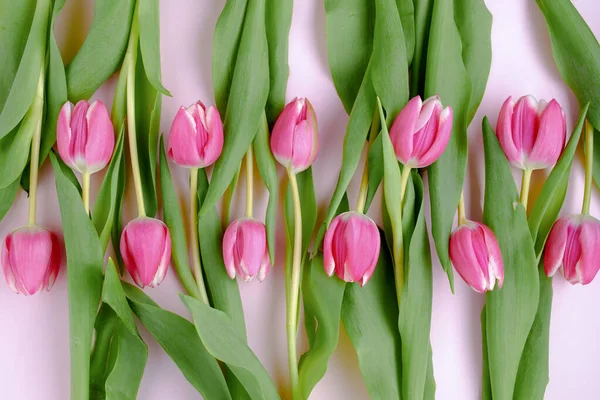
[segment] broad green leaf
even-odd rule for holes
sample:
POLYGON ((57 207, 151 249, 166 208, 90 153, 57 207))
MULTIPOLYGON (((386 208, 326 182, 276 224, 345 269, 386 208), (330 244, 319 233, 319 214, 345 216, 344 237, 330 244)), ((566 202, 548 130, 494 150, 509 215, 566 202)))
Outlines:
POLYGON ((269 96, 266 105, 266 113, 268 122, 272 126, 283 109, 285 105, 285 99, 287 83, 289 74, 288 57, 288 44, 289 34, 292 17, 293 0, 266 0, 266 30, 269 54, 269 64, 270 86, 269 96))
POLYGON ((357 0, 325 0, 326 22, 326 38, 328 61, 335 86, 338 94, 345 108, 346 112, 350 114, 364 80, 373 48, 373 35, 375 16, 375 3, 371 1, 357 0))
POLYGON ((235 68, 232 79, 229 99, 224 123, 225 139, 222 155, 216 163, 212 175, 212 180, 200 213, 203 214, 213 207, 228 187, 237 170, 244 155, 250 146, 260 125, 269 90, 268 53, 265 26, 265 0, 253 0, 248 5, 235 68))
POLYGON ((429 360, 427 370, 426 380, 425 385, 425 390, 423 400, 435 400, 436 386, 433 370, 433 361, 431 343, 429 346, 429 353, 428 358, 429 360))
POLYGON ((278 197, 278 181, 276 163, 270 149, 269 139, 270 141, 268 124, 265 115, 263 114, 261 125, 257 133, 253 146, 257 165, 262 179, 269 193, 269 199, 265 218, 270 258, 273 265, 275 264, 275 250, 276 244, 275 240, 276 228, 276 220, 278 197))
POLYGON ((121 284, 120 278, 115 265, 111 258, 109 260, 106 269, 104 283, 102 293, 102 301, 110 306, 117 315, 125 327, 129 330, 131 334, 137 335, 137 330, 133 316, 121 284))
POLYGON ((3 56, 0 60, 0 89, 0 113, 2 112, 20 63, 26 43, 35 11, 36 0, 25 0, 17 2, 10 0, 0 0, 0 29, 3 33, 0 37, 0 47, 3 52, 3 56))
POLYGON ((213 44, 212 64, 214 93, 217 107, 223 117, 225 115, 237 58, 248 0, 239 0, 237 1, 226 1, 224 8, 217 21, 215 28, 213 44))
POLYGON ((106 398, 106 394, 105 385, 108 375, 112 369, 113 365, 109 365, 114 361, 109 359, 112 342, 118 322, 118 318, 116 314, 109 305, 103 303, 96 317, 95 326, 95 338, 90 361, 90 399, 98 400, 106 398))
POLYGON ((346 331, 358 356, 359 366, 371 399, 401 399, 400 383, 401 377, 401 349, 400 336, 398 332, 398 310, 394 280, 393 263, 387 248, 384 244, 385 237, 381 235, 382 244, 378 264, 369 282, 362 289, 357 283, 347 284, 342 305, 342 320, 346 331))
POLYGON ((403 222, 408 219, 407 223, 414 226, 409 238, 405 234, 405 283, 400 307, 398 324, 402 342, 402 398, 420 400, 425 398, 426 387, 435 382, 427 383, 427 370, 431 368, 430 331, 431 324, 433 287, 432 266, 429 242, 424 211, 424 202, 423 183, 415 170, 413 176, 415 200, 406 202, 405 209, 414 204, 413 219, 408 212, 403 214, 403 222))
POLYGON ((519 201, 519 197, 508 162, 487 119, 484 119, 483 128, 485 159, 485 183, 484 222, 497 236, 503 256, 504 272, 504 281, 501 289, 486 293, 486 320, 487 348, 493 400, 508 400, 513 398, 518 369, 523 350, 537 311, 539 299, 539 282, 536 257, 533 242, 527 223, 526 210, 519 201))
POLYGON ((368 210, 375 195, 380 185, 383 178, 384 172, 382 145, 382 136, 378 135, 371 145, 367 156, 368 158, 368 179, 369 181, 367 195, 365 205, 365 212, 368 210))
POLYGON ((415 30, 415 51, 411 66, 410 93, 411 98, 418 95, 424 96, 425 86, 426 68, 430 29, 433 10, 433 6, 434 0, 413 0, 414 6, 415 30))
MULTIPOLYGON (((109 77, 119 69, 127 46, 135 4, 135 0, 104 0, 95 2, 94 15, 90 29, 84 42, 75 56, 66 68, 67 83, 69 99, 76 101, 89 98, 109 77)), ((119 130, 118 125, 114 128, 119 130)))
POLYGON ((0 222, 2 220, 12 205, 16 197, 19 187, 19 181, 18 179, 8 186, 4 188, 0 189, 0 222))
POLYGON ((45 66, 47 36, 52 4, 51 0, 41 0, 36 3, 36 7, 28 37, 18 69, 14 77, 9 94, 6 98, 0 117, 0 139, 4 139, 7 134, 12 131, 26 115, 30 109, 36 95, 39 80, 45 66))
POLYGON ((315 386, 323 377, 327 369, 328 362, 336 348, 338 343, 342 302, 344 295, 346 283, 335 276, 330 278, 325 272, 322 255, 317 255, 308 262, 303 275, 302 290, 305 318, 305 324, 308 334, 310 349, 301 356, 299 364, 299 380, 303 397, 307 399, 315 386))
POLYGON ((179 203, 179 199, 175 188, 172 179, 167 160, 162 137, 160 143, 160 171, 161 193, 163 208, 163 217, 171 235, 172 251, 172 264, 186 292, 195 297, 200 297, 200 293, 193 275, 191 271, 191 267, 189 263, 189 253, 188 242, 179 203))
POLYGON ((492 400, 492 392, 490 378, 490 373, 488 357, 487 344, 487 330, 486 328, 487 322, 485 304, 481 313, 482 344, 482 356, 483 360, 482 367, 482 400, 492 400))
MULTIPOLYGON (((208 287, 209 297, 213 306, 227 314, 242 337, 246 336, 245 320, 237 280, 231 280, 226 272, 222 252, 222 245, 223 229, 216 208, 212 207, 205 215, 199 216, 198 227, 201 255, 204 273, 208 287)), ((205 172, 201 170, 198 175, 198 201, 202 206, 208 187, 208 180, 205 172)))
MULTIPOLYGON (((125 181, 120 179, 120 170, 125 161, 123 157, 124 141, 124 126, 120 131, 113 154, 105 176, 97 195, 92 214, 92 220, 99 235, 102 248, 105 252, 111 237, 111 232, 114 225, 116 215, 122 204, 118 200, 122 198, 125 187, 125 181)), ((114 247, 118 246, 120 242, 114 242, 114 247)))
POLYGON ((427 55, 425 86, 424 97, 439 95, 443 105, 452 107, 454 113, 452 134, 445 152, 428 170, 431 205, 432 231, 438 256, 443 267, 448 276, 451 288, 453 291, 453 272, 448 253, 448 245, 454 217, 462 190, 468 153, 467 120, 470 105, 471 87, 470 78, 463 62, 463 47, 460 34, 455 23, 453 0, 439 0, 434 3, 427 55))
MULTIPOLYGON (((415 13, 413 0, 395 0, 400 17, 404 34, 407 62, 410 67, 411 62, 412 62, 415 50, 415 13)), ((399 40, 399 38, 395 38, 394 40, 399 40)))
POLYGON ((232 200, 236 189, 240 174, 241 170, 241 164, 236 171, 233 178, 228 187, 223 195, 221 212, 222 214, 222 227, 224 228, 228 226, 231 221, 230 217, 232 200))
POLYGON ((103 275, 103 266, 104 262, 102 248, 96 231, 83 206, 81 198, 77 189, 64 175, 56 156, 51 152, 51 158, 56 180, 56 185, 60 208, 67 260, 67 281, 68 287, 71 355, 71 399, 89 399, 90 360, 92 337, 96 313, 100 304, 103 275))
POLYGON ((139 26, 139 36, 141 53, 146 76, 151 85, 158 91, 170 97, 171 95, 168 90, 164 88, 161 82, 160 42, 160 19, 159 0, 138 0, 138 11, 137 15, 139 26))
POLYGON ((161 308, 139 289, 123 282, 124 289, 132 309, 139 319, 179 368, 186 378, 200 393, 205 399, 215 399, 232 400, 225 381, 217 361, 207 350, 200 339, 194 325, 185 319, 161 308))
POLYGON ((207 305, 189 296, 179 295, 191 313, 200 339, 210 354, 227 365, 242 384, 252 399, 280 399, 277 390, 268 373, 259 360, 246 343, 245 338, 241 336, 239 332, 226 314, 207 305))

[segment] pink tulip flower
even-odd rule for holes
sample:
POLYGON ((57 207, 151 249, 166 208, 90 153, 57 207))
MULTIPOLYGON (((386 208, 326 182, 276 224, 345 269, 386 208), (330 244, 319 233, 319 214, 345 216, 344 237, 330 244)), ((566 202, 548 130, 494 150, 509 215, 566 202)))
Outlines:
POLYGON ((120 244, 120 248, 124 263, 135 283, 142 288, 146 286, 154 287, 160 284, 164 280, 170 262, 171 254, 171 240, 169 231, 166 225, 161 221, 157 219, 146 217, 138 217, 127 224, 122 234, 120 244))
POLYGON ((98 100, 90 104, 85 100, 81 100, 74 106, 70 101, 64 104, 59 114, 57 125, 57 143, 58 151, 63 161, 71 168, 81 173, 94 173, 103 169, 110 162, 115 143, 113 126, 108 112, 104 104, 98 100))
POLYGON ((363 287, 372 276, 378 261, 380 250, 380 235, 377 226, 372 219, 365 215, 357 212, 344 212, 333 219, 326 233, 323 246, 324 254, 324 267, 326 272, 330 277, 335 272, 339 278, 347 282, 357 282, 363 287))
POLYGON ((566 121, 564 111, 555 99, 548 103, 542 100, 538 103, 533 96, 523 96, 515 103, 511 96, 506 100, 502 107, 498 118, 497 129, 498 140, 509 162, 514 166, 523 170, 532 170, 546 168, 556 163, 563 150, 566 140, 566 121))
POLYGON ((438 96, 431 97, 422 102, 421 97, 417 96, 410 100, 396 118, 390 130, 390 138, 398 160, 404 165, 410 168, 424 168, 435 162, 443 153, 449 141, 452 130, 453 118, 453 111, 451 107, 443 108, 438 96))
POLYGON ((553 226, 546 244, 544 258, 544 266, 547 277, 552 277, 559 268, 569 283, 586 285, 592 282, 600 268, 600 221, 592 216, 581 214, 558 219, 553 226))
POLYGON ((217 108, 213 106, 207 108, 199 101, 187 108, 180 107, 172 123, 168 140, 168 155, 170 159, 180 166, 195 168, 203 168, 212 165, 221 155, 224 140, 223 131, 223 124, 217 108))
POLYGON ((307 169, 311 166, 317 156, 319 149, 319 142, 316 116, 313 108, 308 99, 302 98, 296 98, 288 103, 275 123, 271 137, 271 149, 273 154, 277 161, 287 169, 294 173, 298 173, 307 169))
POLYGON ((480 293, 493 290, 497 281, 499 290, 502 287, 504 276, 503 260, 498 241, 491 229, 480 223, 472 221, 467 221, 453 232, 450 238, 450 256, 453 266, 465 282, 474 290, 480 293))
POLYGON ((257 277, 260 282, 264 280, 268 274, 271 266, 270 261, 267 242, 265 225, 257 220, 249 217, 245 217, 237 220, 230 224, 226 230, 223 239, 223 256, 226 269, 228 276, 234 280, 237 274, 242 278, 244 282, 248 282, 257 277))
POLYGON ((52 287, 60 269, 62 254, 61 245, 57 235, 47 229, 35 226, 16 229, 5 238, 4 245, 2 249, 2 267, 8 285, 14 292, 26 295, 33 295, 43 288, 49 291, 52 287))

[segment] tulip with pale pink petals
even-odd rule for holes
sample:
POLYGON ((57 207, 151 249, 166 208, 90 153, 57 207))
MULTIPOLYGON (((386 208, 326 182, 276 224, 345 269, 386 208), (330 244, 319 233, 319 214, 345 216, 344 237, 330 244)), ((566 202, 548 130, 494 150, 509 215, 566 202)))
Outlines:
POLYGON ((59 114, 57 125, 57 143, 58 151, 63 161, 71 168, 79 172, 92 174, 101 170, 107 165, 111 158, 115 144, 114 129, 108 112, 104 104, 98 100, 90 104, 87 100, 81 100, 74 106, 70 101, 64 104, 59 114))
POLYGON ((288 103, 277 120, 273 129, 270 142, 272 152, 277 161, 290 171, 294 173, 302 172, 311 166, 317 156, 319 149, 319 142, 316 116, 313 107, 307 98, 296 98, 288 103))
POLYGON ((167 152, 170 159, 181 166, 193 168, 203 168, 213 164, 219 157, 222 151, 224 139, 223 132, 223 126, 219 112, 214 106, 207 107, 199 101, 187 108, 181 106, 174 119, 169 133, 167 152))
POLYGON ((166 225, 158 219, 146 217, 138 217, 128 223, 123 231, 120 242, 120 249, 123 259, 124 264, 137 285, 142 288, 146 286, 154 287, 160 284, 164 280, 170 262, 171 254, 171 240, 169 231, 166 225))
POLYGON ((572 284, 579 284, 586 285, 592 282, 600 268, 600 221, 589 215, 580 214, 561 218, 553 225, 546 244, 544 258, 544 268, 547 276, 551 277, 560 269, 566 280, 572 284))
POLYGON ((493 290, 497 283, 499 289, 502 287, 504 276, 503 260, 498 241, 492 230, 483 224, 474 221, 466 220, 451 234, 449 248, 449 253, 453 266, 465 282, 474 290, 480 293, 493 290))
POLYGON ((5 238, 2 250, 2 265, 6 281, 11 289, 18 294, 33 295, 42 289, 50 290, 54 283, 60 269, 62 252, 60 242, 56 234, 47 229, 35 226, 16 229, 5 238))
POLYGON ((230 224, 226 230, 223 239, 223 254, 225 266, 228 276, 232 279, 239 275, 245 283, 252 280, 256 277, 261 282, 265 279, 269 272, 271 266, 268 249, 265 225, 254 218, 249 217, 245 217, 237 220, 230 224))
POLYGON ((374 272, 380 254, 380 235, 377 226, 372 219, 360 212, 344 212, 333 219, 326 233, 323 246, 325 271, 330 276, 336 273, 339 278, 347 282, 358 282, 362 287, 366 284, 374 272))
POLYGON ((419 95, 408 102, 396 118, 390 130, 390 137, 397 159, 405 166, 409 168, 425 168, 437 160, 443 153, 449 141, 452 130, 453 118, 453 111, 451 107, 443 108, 438 96, 432 96, 423 102, 419 95))

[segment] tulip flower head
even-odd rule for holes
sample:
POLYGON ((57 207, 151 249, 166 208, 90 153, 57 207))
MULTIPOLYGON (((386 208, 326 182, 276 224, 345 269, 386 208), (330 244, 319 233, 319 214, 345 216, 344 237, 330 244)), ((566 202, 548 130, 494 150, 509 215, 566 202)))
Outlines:
POLYGON ((308 99, 302 98, 294 98, 284 109, 275 124, 271 137, 271 149, 273 154, 277 161, 293 173, 297 173, 305 170, 311 166, 317 156, 319 149, 318 133, 316 116, 313 108, 308 99))
POLYGON ((226 230, 223 239, 223 254, 226 270, 229 277, 234 280, 237 274, 242 278, 245 283, 253 280, 256 276, 261 283, 266 277, 271 267, 266 236, 266 228, 264 224, 253 218, 249 217, 245 217, 237 220, 230 224, 226 230))
POLYGON ((166 225, 161 221, 157 219, 146 217, 138 217, 128 223, 123 231, 120 242, 120 250, 126 267, 136 284, 143 289, 146 286, 154 287, 160 284, 164 279, 166 275, 171 257, 171 240, 169 231, 166 225))
POLYGON ((26 295, 32 295, 43 289, 50 290, 55 281, 61 265, 61 246, 57 235, 49 230, 35 226, 16 229, 5 238, 4 245, 2 249, 2 267, 8 285, 14 292, 26 295))
POLYGON ((551 277, 560 269, 565 278, 569 283, 586 285, 592 282, 600 268, 600 220, 588 215, 580 214, 558 219, 553 226, 546 244, 544 258, 544 266, 547 277, 551 277))
POLYGON ((556 163, 563 150, 566 140, 566 123, 564 111, 555 99, 548 103, 543 100, 539 102, 532 96, 523 96, 515 103, 511 96, 506 100, 502 107, 498 118, 497 129, 498 140, 509 162, 514 166, 523 170, 532 170, 546 168, 556 163))
POLYGON ((180 166, 195 168, 203 168, 212 165, 219 157, 222 151, 224 141, 222 120, 216 107, 212 106, 207 108, 199 101, 187 108, 181 106, 172 123, 168 140, 168 157, 180 166))
POLYGON ((464 224, 460 226, 451 234, 450 241, 450 256, 453 266, 465 282, 474 290, 480 293, 493 290, 497 281, 499 290, 502 287, 504 276, 503 260, 498 241, 491 229, 480 223, 468 220, 464 224))
POLYGON ((410 168, 423 168, 429 166, 441 156, 449 141, 452 130, 453 118, 453 111, 451 107, 443 108, 438 96, 431 97, 422 102, 421 97, 417 96, 410 100, 396 118, 390 130, 390 138, 398 160, 404 165, 410 168))
POLYGON ((366 284, 374 272, 380 254, 380 235, 377 226, 372 219, 361 213, 351 211, 340 214, 332 220, 325 235, 323 247, 324 253, 324 265, 326 273, 330 276, 335 272, 339 278, 347 282, 358 282, 362 287, 366 284))
POLYGON ((64 104, 59 114, 57 125, 57 143, 58 151, 63 161, 71 168, 81 173, 94 173, 103 169, 110 162, 115 143, 113 126, 108 112, 104 104, 98 100, 90 104, 85 100, 81 100, 74 106, 70 101, 64 104))

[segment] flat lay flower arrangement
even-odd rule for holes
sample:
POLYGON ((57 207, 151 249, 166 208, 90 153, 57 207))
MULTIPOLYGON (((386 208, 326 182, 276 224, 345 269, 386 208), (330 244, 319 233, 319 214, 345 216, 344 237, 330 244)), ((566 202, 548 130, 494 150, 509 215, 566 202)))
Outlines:
POLYGON ((340 173, 328 203, 317 205, 312 166, 317 157, 328 157, 318 127, 319 110, 301 93, 286 93, 288 76, 288 38, 294 5, 292 0, 227 0, 214 29, 212 81, 215 96, 180 106, 166 133, 160 131, 162 97, 171 95, 161 82, 159 0, 96 0, 91 28, 74 58, 65 66, 54 36, 55 21, 66 0, 0 0, 0 43, 5 58, 0 83, 0 216, 5 217, 20 189, 28 192, 29 218, 3 239, 1 263, 7 286, 26 297, 51 288, 57 278, 67 280, 70 342, 70 399, 136 399, 149 351, 138 330, 143 325, 204 399, 306 399, 325 374, 343 326, 356 353, 364 382, 372 399, 435 399, 435 371, 430 340, 433 287, 432 259, 438 257, 449 283, 435 290, 454 290, 454 272, 486 301, 480 318, 483 348, 482 399, 543 399, 549 379, 549 340, 553 279, 564 279, 574 285, 589 285, 600 268, 600 222, 589 210, 600 181, 600 138, 600 45, 570 0, 536 0, 550 35, 554 60, 561 76, 579 100, 580 116, 570 133, 565 113, 558 101, 518 92, 484 121, 473 121, 486 87, 492 59, 491 40, 492 17, 483 0, 325 0, 327 57, 334 85, 349 118, 342 147, 342 164, 328 166, 340 173), (277 265, 284 265, 286 331, 269 330, 287 341, 290 388, 279 388, 248 344, 239 286, 254 280, 265 281, 277 265), (467 127, 481 124, 486 167, 482 220, 468 219, 463 190, 469 155, 467 127), (63 236, 37 223, 38 171, 45 161, 53 165, 63 236), (192 319, 165 310, 152 299, 152 289, 164 281, 171 267, 181 284, 180 298, 192 319), (585 184, 580 214, 561 213, 578 147, 584 152, 585 184), (111 111, 92 95, 114 74, 118 74, 111 111), (182 208, 171 168, 187 173, 190 195, 182 208), (229 215, 243 174, 245 214, 236 220, 229 215), (137 216, 126 221, 122 214, 127 185, 133 187, 137 216), (368 215, 377 191, 382 192, 383 223, 379 225, 368 215), (256 187, 269 193, 266 211, 258 213, 253 199, 256 187), (530 191, 534 170, 547 171, 539 192, 530 191), (276 242, 277 216, 284 216, 286 242, 276 242), (102 171, 105 177, 92 199, 91 175, 102 171), (298 347, 301 329, 308 339, 308 349, 302 355, 298 347), (349 193, 353 178, 360 182, 358 193, 349 193), (512 171, 522 173, 519 189, 512 171))

